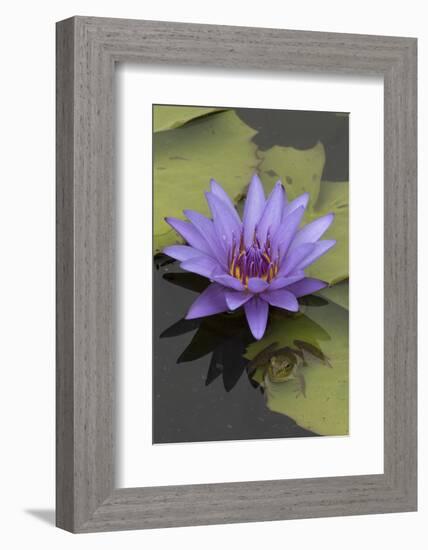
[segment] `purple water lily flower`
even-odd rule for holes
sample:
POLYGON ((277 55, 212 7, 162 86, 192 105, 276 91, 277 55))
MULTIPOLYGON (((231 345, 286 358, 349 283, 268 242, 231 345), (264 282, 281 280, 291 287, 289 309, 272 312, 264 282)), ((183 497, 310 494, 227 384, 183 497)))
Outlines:
POLYGON ((306 192, 289 203, 282 182, 277 182, 266 201, 260 178, 255 174, 250 183, 244 209, 242 222, 228 195, 216 181, 211 180, 211 190, 205 194, 211 212, 212 220, 193 210, 183 211, 189 221, 170 218, 165 219, 183 238, 187 244, 167 246, 163 253, 181 262, 181 268, 208 278, 212 282, 190 307, 185 319, 198 318, 227 311, 233 311, 243 306, 251 332, 256 339, 262 339, 267 325, 269 305, 296 312, 300 309, 297 298, 313 293, 328 285, 323 281, 305 276, 305 269, 323 255, 335 244, 334 240, 319 240, 333 221, 333 214, 327 214, 299 229, 309 198, 306 192))

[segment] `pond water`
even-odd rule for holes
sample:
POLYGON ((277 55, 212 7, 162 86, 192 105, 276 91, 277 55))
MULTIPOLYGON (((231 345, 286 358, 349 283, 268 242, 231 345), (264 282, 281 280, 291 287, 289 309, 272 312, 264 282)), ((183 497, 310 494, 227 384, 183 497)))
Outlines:
MULTIPOLYGON (((181 270, 178 263, 158 253, 153 261, 153 444, 167 443, 282 438, 316 436, 317 434, 301 427, 286 414, 270 410, 275 409, 288 411, 287 403, 299 396, 290 393, 285 384, 278 384, 271 398, 271 408, 267 406, 267 385, 253 378, 254 370, 247 356, 248 349, 254 342, 243 313, 223 314, 186 322, 184 317, 195 298, 209 284, 206 279, 181 270)), ((274 111, 258 109, 235 109, 236 114, 243 122, 258 132, 252 139, 261 152, 277 145, 309 150, 321 140, 327 156, 321 179, 332 182, 342 182, 348 180, 348 117, 334 113, 294 111, 274 111)), ((331 373, 324 369, 321 374, 314 371, 312 388, 326 387, 324 394, 315 396, 311 403, 312 410, 308 420, 303 402, 299 401, 300 409, 292 412, 302 419, 302 425, 319 426, 319 434, 324 428, 323 419, 317 419, 320 403, 329 413, 319 413, 330 420, 347 408, 347 310, 331 304, 329 309, 319 307, 328 303, 317 297, 307 297, 315 313, 314 320, 303 316, 291 331, 298 340, 305 340, 305 332, 313 335, 312 344, 330 340, 329 330, 336 332, 334 345, 327 345, 327 351, 337 362, 331 373), (317 317, 316 310, 325 310, 317 317), (336 409, 338 403, 344 409, 336 409)), ((282 333, 290 328, 289 319, 278 318, 270 321, 278 341, 282 343, 282 333)), ((323 433, 346 433, 347 427, 329 427, 323 433)), ((264 339, 256 349, 263 351, 264 339)), ((347 288, 339 291, 347 297, 347 288)))

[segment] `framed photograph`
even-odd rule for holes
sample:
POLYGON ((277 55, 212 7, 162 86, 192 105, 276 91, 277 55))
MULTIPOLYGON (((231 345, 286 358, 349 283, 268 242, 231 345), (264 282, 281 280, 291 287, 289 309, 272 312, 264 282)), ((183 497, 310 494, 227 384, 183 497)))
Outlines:
POLYGON ((57 526, 73 532, 86 532, 410 511, 417 508, 416 267, 416 39, 81 17, 57 23, 57 526))

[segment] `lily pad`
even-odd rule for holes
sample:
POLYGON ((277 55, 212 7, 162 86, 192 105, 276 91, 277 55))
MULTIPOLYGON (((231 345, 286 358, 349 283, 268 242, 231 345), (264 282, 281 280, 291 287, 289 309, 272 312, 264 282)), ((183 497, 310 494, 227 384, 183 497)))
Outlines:
POLYGON ((163 105, 154 105, 153 110, 153 131, 158 132, 177 128, 196 118, 212 113, 225 110, 220 108, 175 106, 163 105))
POLYGON ((259 172, 265 186, 266 190, 270 191, 275 183, 279 178, 286 188, 288 198, 291 200, 305 192, 309 192, 310 200, 308 207, 310 209, 314 206, 318 198, 322 174, 325 162, 325 152, 323 144, 319 142, 313 148, 309 149, 301 150, 290 147, 275 146, 268 150, 258 152, 262 162, 259 167, 259 172))
POLYGON ((347 280, 327 288, 320 290, 317 294, 323 297, 332 302, 333 302, 347 310, 349 310, 349 281, 347 280))
POLYGON ((196 118, 181 128, 155 133, 153 137, 154 165, 154 253, 169 244, 179 241, 179 237, 164 220, 165 216, 184 218, 183 209, 193 209, 208 216, 209 212, 203 191, 208 190, 210 178, 214 178, 220 183, 232 199, 236 198, 250 179, 257 166, 256 147, 251 140, 256 132, 241 121, 234 110, 213 113, 211 116, 196 118))
POLYGON ((262 341, 255 342, 248 347, 246 357, 251 360, 275 342, 278 348, 278 357, 281 357, 280 348, 296 348, 296 341, 309 344, 306 348, 314 346, 328 359, 328 363, 319 360, 312 354, 305 355, 304 363, 293 375, 281 382, 275 382, 266 374, 270 364, 258 367, 252 377, 265 387, 266 403, 270 410, 290 416, 300 426, 321 435, 347 435, 349 430, 348 319, 348 311, 332 302, 325 306, 316 308, 306 307, 304 313, 293 317, 289 317, 273 312, 268 330, 262 341))

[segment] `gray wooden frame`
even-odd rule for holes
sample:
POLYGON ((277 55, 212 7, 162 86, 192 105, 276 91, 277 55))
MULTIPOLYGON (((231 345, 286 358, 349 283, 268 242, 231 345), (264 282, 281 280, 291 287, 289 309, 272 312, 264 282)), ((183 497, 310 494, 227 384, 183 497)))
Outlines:
POLYGON ((57 23, 57 457, 57 526, 73 532, 84 532, 272 520, 360 514, 412 511, 417 507, 416 266, 416 137, 417 42, 412 38, 355 35, 113 19, 76 17, 57 23), (115 220, 113 96, 115 62, 157 63, 253 70, 329 72, 384 76, 385 256, 384 474, 376 475, 166 487, 116 489, 114 485, 115 434, 114 430, 115 296, 115 220))

